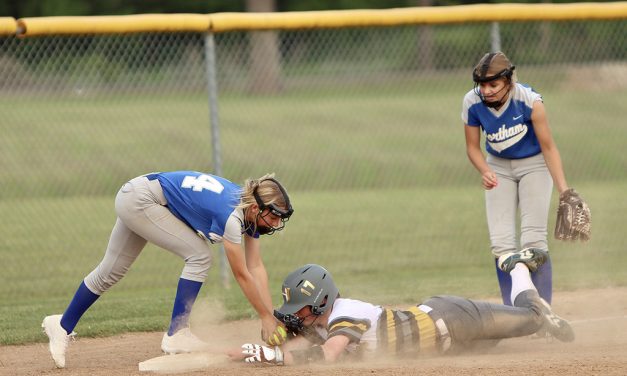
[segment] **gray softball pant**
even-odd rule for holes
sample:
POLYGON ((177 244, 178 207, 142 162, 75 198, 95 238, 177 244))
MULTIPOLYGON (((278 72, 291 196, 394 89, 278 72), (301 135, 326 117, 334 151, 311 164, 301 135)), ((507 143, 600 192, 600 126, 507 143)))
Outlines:
POLYGON ((521 248, 533 247, 548 250, 547 231, 550 203, 553 186, 553 182, 542 153, 531 157, 520 159, 504 159, 488 154, 486 161, 498 177, 498 186, 485 192, 486 212, 491 244, 491 250, 495 257, 518 250, 517 233, 516 223, 518 210, 520 210, 520 244, 521 248))
POLYGON ((211 251, 208 244, 187 225, 172 214, 167 207, 167 203, 160 184, 158 180, 149 180, 144 176, 140 176, 129 181, 122 186, 115 199, 115 209, 118 216, 110 237, 106 252, 102 261, 84 280, 87 287, 95 294, 101 295, 122 278, 139 255, 148 241, 177 255, 186 262, 181 275, 181 278, 199 282, 204 282, 211 264, 211 251))
POLYGON ((451 340, 450 348, 445 352, 453 353, 469 349, 495 345, 500 339, 510 338, 534 334, 543 326, 542 306, 537 290, 527 290, 520 293, 517 297, 514 306, 509 306, 482 301, 478 301, 454 296, 434 296, 421 304, 432 309, 431 318, 441 318, 444 322, 451 340))

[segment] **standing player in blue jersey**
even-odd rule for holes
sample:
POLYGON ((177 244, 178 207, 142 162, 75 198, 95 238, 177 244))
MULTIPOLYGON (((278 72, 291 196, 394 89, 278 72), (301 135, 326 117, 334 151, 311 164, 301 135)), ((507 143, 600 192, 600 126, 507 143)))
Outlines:
POLYGON ((124 184, 116 195, 115 208, 118 218, 112 231, 105 255, 100 264, 83 280, 64 314, 47 316, 41 325, 49 338, 49 348, 57 368, 65 367, 65 354, 69 340, 80 318, 99 297, 122 278, 148 241, 179 256, 185 263, 178 285, 170 326, 161 343, 162 350, 167 353, 191 352, 206 349, 207 345, 191 333, 188 322, 192 307, 210 268, 211 258, 210 243, 222 242, 233 274, 244 294, 260 316, 262 327, 262 339, 270 344, 280 344, 285 338, 285 330, 274 317, 267 273, 261 258, 259 236, 282 230, 293 212, 287 192, 270 174, 257 179, 250 179, 241 187, 221 177, 192 171, 178 171, 149 174, 135 178, 124 184))
MULTIPOLYGON (((496 261, 502 255, 533 247, 548 251, 547 232, 549 206, 554 183, 560 195, 569 189, 565 177, 559 152, 550 132, 542 97, 531 88, 516 81, 515 68, 502 52, 485 54, 473 70, 474 90, 470 90, 464 97, 462 115, 465 132, 467 156, 480 174, 485 192, 487 219, 492 251, 496 261), (482 152, 480 145, 481 132, 485 137, 486 158, 482 152), (517 240, 517 214, 520 210, 520 241, 517 240)), ((552 296, 552 267, 549 259, 531 275, 541 297, 550 303, 552 296)), ((497 276, 504 304, 510 305, 511 277, 496 267, 497 276)))

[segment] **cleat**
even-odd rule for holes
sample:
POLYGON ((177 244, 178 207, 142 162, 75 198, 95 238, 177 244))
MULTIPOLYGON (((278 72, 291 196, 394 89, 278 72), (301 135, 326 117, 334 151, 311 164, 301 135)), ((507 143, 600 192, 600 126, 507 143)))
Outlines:
POLYGON ((530 334, 530 339, 535 340, 542 340, 546 342, 547 343, 552 343, 554 339, 554 338, 548 331, 545 325, 543 325, 537 332, 531 335, 530 334))
POLYGON ((551 338, 551 336, 544 326, 542 326, 538 331, 530 336, 531 339, 547 339, 547 340, 551 338))
POLYGON ((66 330, 62 327, 60 322, 63 315, 52 315, 44 318, 42 325, 44 332, 49 337, 49 350, 57 368, 65 368, 65 355, 70 339, 73 339, 76 334, 75 332, 68 334, 66 330))
POLYGON ((556 315, 552 310, 549 304, 544 299, 540 298, 542 305, 542 313, 544 320, 544 324, 539 332, 544 330, 548 335, 553 337, 562 342, 572 342, 575 338, 574 332, 570 324, 564 319, 556 315))
POLYGON ((528 268, 530 272, 535 272, 538 268, 540 266, 545 263, 549 256, 547 251, 537 248, 526 248, 520 251, 504 254, 498 258, 498 268, 507 273, 512 271, 517 263, 524 263, 528 268))
POLYGON ((209 344, 201 340, 193 334, 189 328, 183 328, 171 336, 166 332, 163 337, 161 347, 162 351, 167 354, 187 353, 207 350, 209 348, 209 344))

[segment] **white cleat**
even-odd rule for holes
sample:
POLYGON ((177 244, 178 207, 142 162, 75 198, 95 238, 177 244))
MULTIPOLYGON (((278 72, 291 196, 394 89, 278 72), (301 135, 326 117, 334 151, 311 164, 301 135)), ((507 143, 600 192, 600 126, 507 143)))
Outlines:
POLYGON ((499 257, 497 262, 499 269, 507 273, 512 271, 517 263, 524 263, 528 268, 530 272, 534 272, 543 264, 544 264, 549 257, 548 252, 538 248, 526 248, 520 251, 505 254, 499 257))
POLYGON ((550 305, 544 299, 540 298, 543 307, 543 314, 545 325, 544 323, 543 329, 550 335, 562 342, 572 342, 575 338, 575 334, 570 324, 564 319, 555 314, 552 310, 550 305))
POLYGON ((166 332, 163 337, 161 347, 162 351, 168 354, 187 353, 209 350, 209 344, 201 340, 193 334, 189 328, 183 328, 171 336, 166 332))
POLYGON ((43 318, 42 327, 49 340, 49 350, 57 368, 65 368, 65 355, 70 339, 74 337, 76 333, 67 334, 67 331, 62 327, 60 323, 62 315, 53 315, 43 318))

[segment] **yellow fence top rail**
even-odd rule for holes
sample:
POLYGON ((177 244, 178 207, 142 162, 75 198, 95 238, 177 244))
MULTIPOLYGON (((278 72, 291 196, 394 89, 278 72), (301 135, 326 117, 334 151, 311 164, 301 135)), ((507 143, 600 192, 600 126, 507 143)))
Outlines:
MULTIPOLYGON (((434 7, 419 7, 367 10, 312 11, 298 12, 186 14, 146 14, 142 15, 24 18, 17 20, 17 35, 26 37, 30 36, 68 34, 120 34, 150 32, 225 32, 237 30, 264 30, 386 26, 392 26, 414 24, 440 24, 470 22, 556 21, 577 20, 600 20, 627 19, 627 1, 604 3, 536 4, 484 4, 434 7)), ((1 30, 9 30, 11 26, 10 21, 0 23, 1 30)))
POLYGON ((373 26, 389 26, 413 24, 438 24, 467 22, 544 21, 611 19, 627 19, 627 2, 609 3, 544 4, 489 4, 431 7, 396 8, 392 9, 298 12, 268 13, 216 13, 211 16, 211 30, 215 32, 238 30, 304 29, 373 26))
POLYGON ((10 17, 0 17, 0 35, 8 35, 15 34, 16 32, 16 21, 14 18, 10 17))
POLYGON ((205 32, 209 31, 210 19, 208 15, 198 14, 143 14, 141 15, 106 16, 78 16, 56 17, 24 18, 17 20, 18 26, 18 36, 31 36, 65 34, 124 34, 148 32, 205 32))

